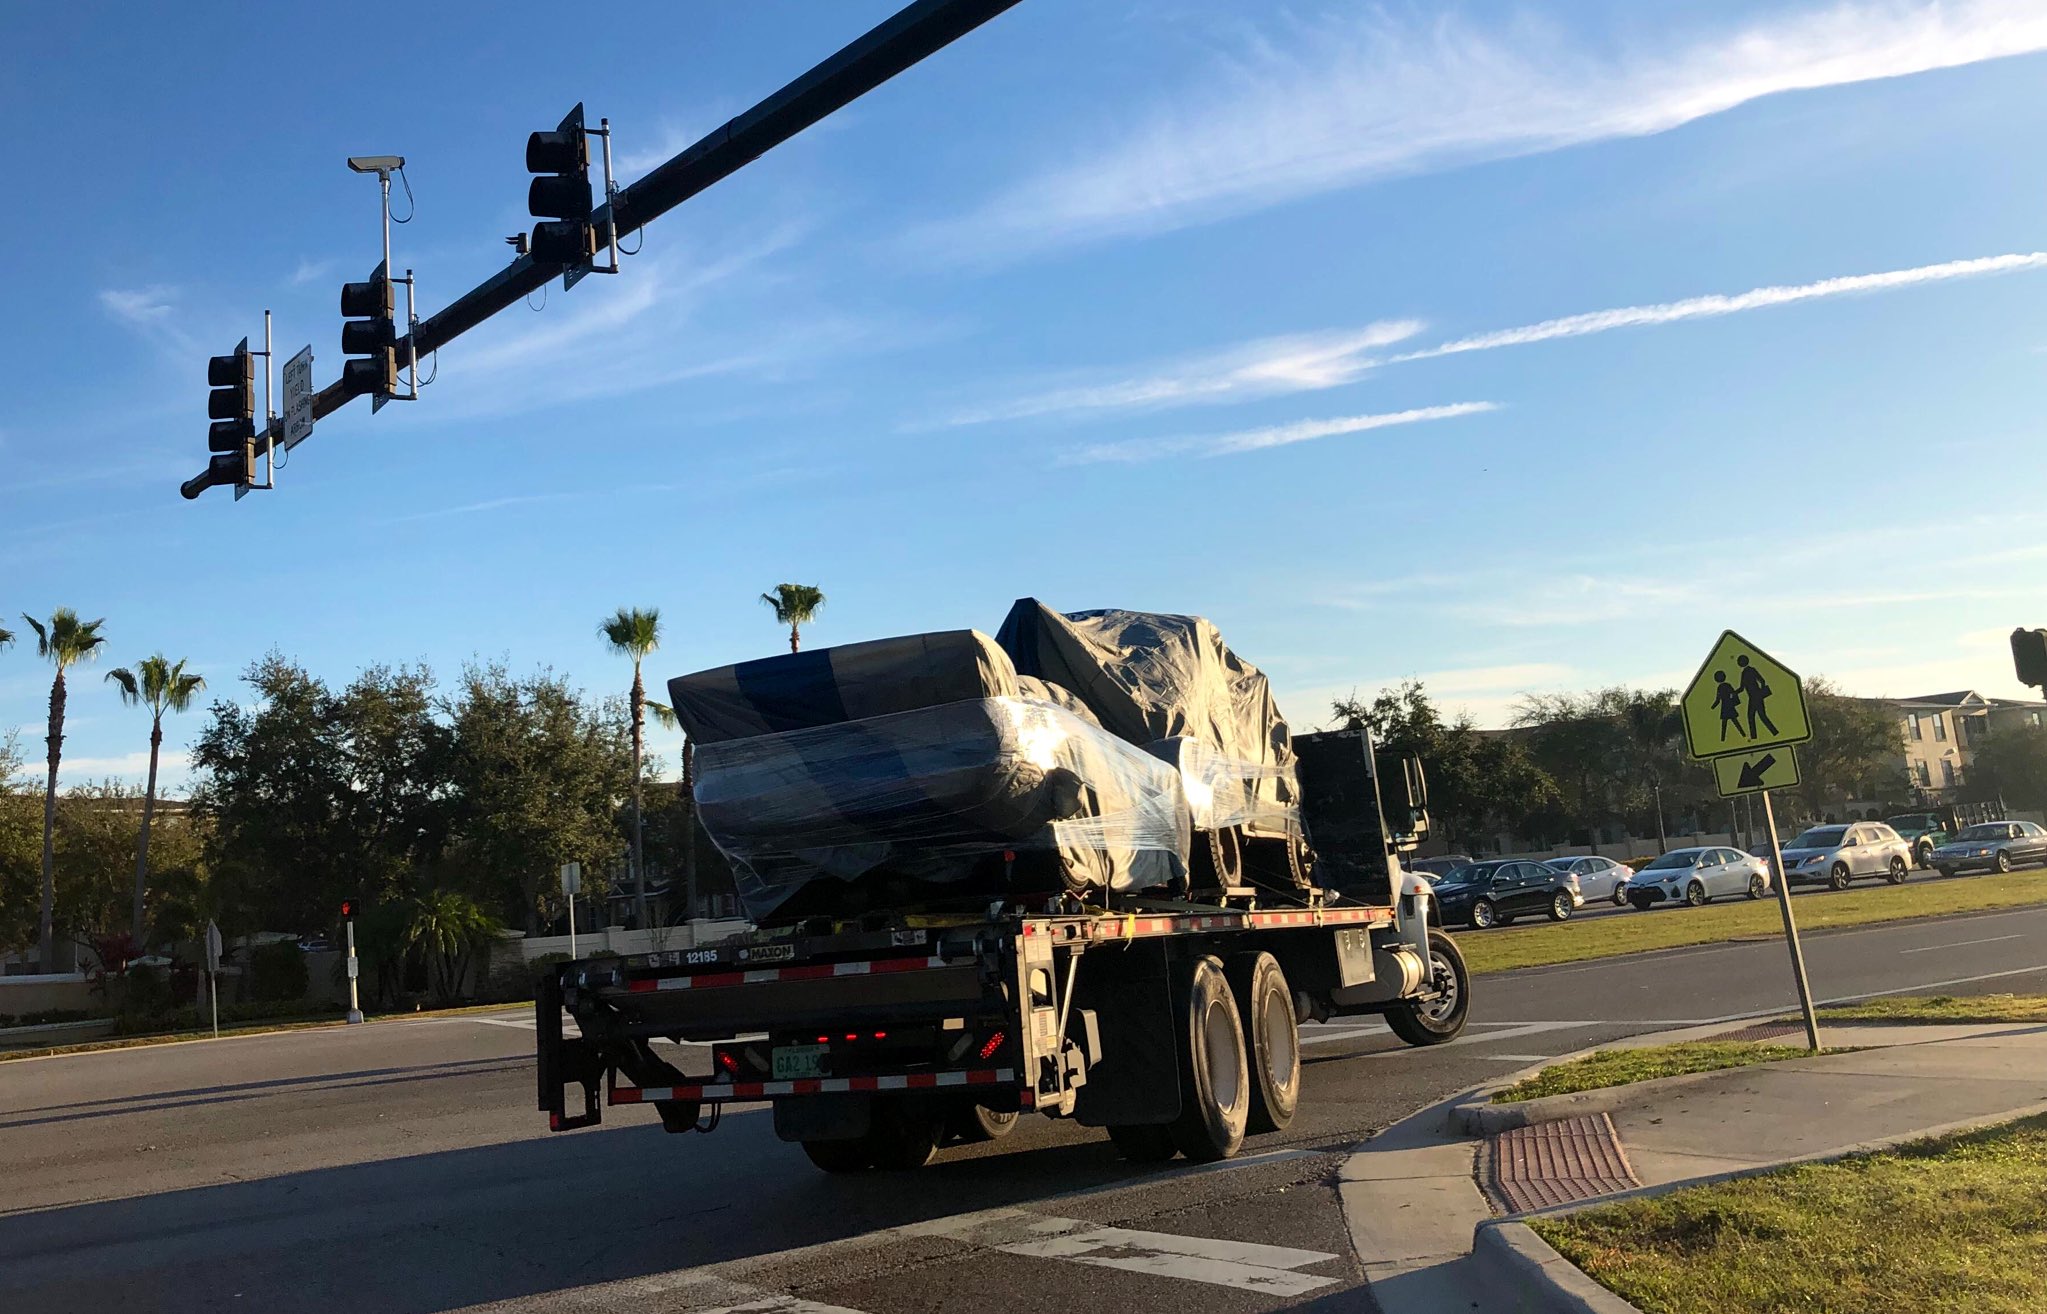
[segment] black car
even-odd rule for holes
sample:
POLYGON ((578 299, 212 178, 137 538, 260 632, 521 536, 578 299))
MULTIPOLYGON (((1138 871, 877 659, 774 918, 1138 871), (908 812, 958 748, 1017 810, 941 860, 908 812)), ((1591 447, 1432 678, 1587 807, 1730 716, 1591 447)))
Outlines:
POLYGON ((1513 859, 1478 861, 1449 873, 1436 884, 1434 893, 1444 924, 1463 923, 1475 929, 1511 924, 1517 917, 1540 914, 1559 922, 1569 919, 1576 907, 1570 876, 1537 862, 1513 859))

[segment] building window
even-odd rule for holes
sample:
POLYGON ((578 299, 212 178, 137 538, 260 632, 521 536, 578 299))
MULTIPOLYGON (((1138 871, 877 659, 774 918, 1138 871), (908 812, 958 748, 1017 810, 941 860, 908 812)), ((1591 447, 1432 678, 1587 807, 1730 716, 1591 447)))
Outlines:
POLYGON ((1919 714, 1915 712, 1910 712, 1907 717, 1907 721, 1909 738, 1913 741, 1920 741, 1923 737, 1919 714))
POLYGON ((1946 741, 1948 737, 1947 732, 1945 715, 1936 713, 1931 717, 1936 741, 1946 741))
POLYGON ((1943 781, 1944 787, 1954 787, 1957 783, 1957 774, 1954 762, 1948 758, 1941 761, 1943 781))
POLYGON ((1922 760, 1914 763, 1918 785, 1922 787, 1928 787, 1931 783, 1930 771, 1927 763, 1922 760))

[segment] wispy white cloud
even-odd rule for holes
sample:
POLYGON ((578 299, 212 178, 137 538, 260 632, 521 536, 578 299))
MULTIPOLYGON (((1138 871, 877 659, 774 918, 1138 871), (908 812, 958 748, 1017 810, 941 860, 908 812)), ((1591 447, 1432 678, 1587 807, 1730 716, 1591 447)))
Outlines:
POLYGON ((1146 461, 1183 456, 1210 458, 1273 448, 1326 437, 1362 432, 1381 428, 1485 413, 1500 409, 1496 403, 1479 401, 1415 408, 1396 412, 1295 422, 1208 436, 1129 440, 1086 446, 1061 455, 1061 464, 1146 461))
POLYGON ((335 261, 331 259, 316 260, 302 256, 287 281, 289 285, 294 287, 303 286, 326 278, 335 266, 335 261))
MULTIPOLYGON (((107 756, 65 756, 60 763, 59 784, 66 787, 112 778, 139 785, 147 779, 149 756, 147 749, 132 752, 107 756)), ((159 793, 175 793, 182 789, 190 770, 191 754, 182 750, 169 750, 161 753, 159 763, 159 793)))
POLYGON ((1420 320, 1381 321, 1359 329, 1304 336, 1261 339, 1079 386, 1023 391, 1013 399, 955 413, 948 422, 959 425, 1044 415, 1247 400, 1251 398, 1321 390, 1347 385, 1384 366, 1624 330, 1729 316, 1808 301, 1892 291, 1957 280, 2047 269, 2047 251, 1955 260, 1883 272, 1832 277, 1804 284, 1768 285, 1733 294, 1709 294, 1673 301, 1596 310, 1471 335, 1397 354, 1375 354, 1377 349, 1416 334, 1420 320))
POLYGON ((166 285, 150 285, 131 289, 101 289, 97 298, 103 310, 116 322, 136 333, 159 349, 188 359, 197 352, 196 341, 178 323, 177 289, 166 285))
POLYGON ((1370 353, 1415 336, 1423 326, 1419 320, 1381 321, 1342 331, 1269 337, 1152 366, 1136 374, 1042 387, 1011 399, 961 410, 948 417, 945 423, 961 425, 1079 412, 1160 408, 1197 403, 1221 403, 1334 387, 1357 380, 1376 363, 1370 353))
POLYGON ((1961 260, 1877 273, 1837 277, 1799 285, 1764 286, 1733 295, 1714 294, 1659 304, 1631 306, 1565 316, 1528 325, 1469 336, 1424 349, 1389 357, 1388 364, 1601 333, 1621 329, 1669 324, 1694 319, 1720 317, 1797 302, 1889 290, 1951 280, 2047 268, 2047 253, 2033 252, 1961 260))
POLYGON ((1600 51, 1529 17, 1489 30, 1454 16, 1405 23, 1377 6, 1348 8, 1322 23, 1292 23, 1275 16, 1259 39, 1233 43, 1238 52, 1199 73, 1173 101, 1141 115, 1136 131, 1098 133, 1110 145, 1076 164, 1060 163, 1015 184, 963 217, 913 237, 919 248, 989 259, 1069 241, 1178 228, 1380 179, 1667 131, 1767 96, 1892 78, 2047 49, 2047 10, 2032 0, 1841 0, 1774 7, 1744 24, 1643 23, 1636 37, 1600 51))

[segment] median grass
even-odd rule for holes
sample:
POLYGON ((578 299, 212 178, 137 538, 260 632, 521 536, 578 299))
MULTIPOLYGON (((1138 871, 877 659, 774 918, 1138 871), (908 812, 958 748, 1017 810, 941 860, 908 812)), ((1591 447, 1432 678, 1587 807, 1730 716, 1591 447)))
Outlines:
POLYGON ((1890 997, 1818 1009, 1820 1022, 1848 1022, 1954 1024, 2047 1023, 2047 995, 1994 994, 1978 996, 1910 996, 1890 997))
MULTIPOLYGON (((1743 898, 1694 909, 1681 906, 1568 922, 1480 932, 1458 931, 1457 940, 1471 971, 1479 974, 1654 950, 1781 935, 1782 921, 1775 895, 1754 901, 1743 898)), ((1802 931, 1878 924, 1943 914, 2003 909, 2047 903, 2047 870, 1988 877, 1915 880, 1903 886, 1876 885, 1796 899, 1792 907, 1802 931)))
POLYGON ((1894 1314, 1898 1311, 1968 1311, 1972 1314, 2039 1314, 2047 1305, 2047 1117, 2035 1117, 1996 1128, 1920 1142, 1882 1153, 1776 1172, 1531 1222, 1535 1230, 1570 1261, 1648 1314, 1711 1311, 1720 1314, 1805 1310, 1842 1314, 1894 1314))
POLYGON ((1605 1050, 1545 1068, 1534 1076, 1494 1093, 1491 1103, 1504 1104, 1630 1084, 1665 1077, 1735 1068, 1754 1064, 1811 1056, 1803 1046, 1739 1041, 1699 1041, 1647 1047, 1605 1050))

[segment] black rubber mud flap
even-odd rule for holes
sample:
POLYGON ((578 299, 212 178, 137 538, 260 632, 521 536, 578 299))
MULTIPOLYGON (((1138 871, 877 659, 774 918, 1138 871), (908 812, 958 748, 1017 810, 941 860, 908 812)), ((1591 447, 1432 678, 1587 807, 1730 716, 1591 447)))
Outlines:
POLYGON ((1087 1084, 1078 1089, 1074 1117, 1082 1126, 1123 1127, 1172 1123, 1180 1114, 1181 1094, 1173 999, 1163 944, 1137 942, 1124 949, 1091 952, 1078 975, 1074 1008, 1094 1010, 1101 1042, 1101 1058, 1089 1068, 1087 1084))
POLYGON ((584 1040, 564 1038, 562 1021, 563 1015, 559 979, 551 972, 542 975, 537 985, 535 1009, 538 1108, 549 1115, 550 1131, 565 1131, 600 1124, 603 1107, 598 1094, 604 1068, 592 1049, 584 1040), (572 1116, 567 1113, 566 1088, 571 1081, 581 1085, 583 1092, 583 1112, 572 1116))

